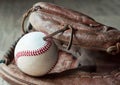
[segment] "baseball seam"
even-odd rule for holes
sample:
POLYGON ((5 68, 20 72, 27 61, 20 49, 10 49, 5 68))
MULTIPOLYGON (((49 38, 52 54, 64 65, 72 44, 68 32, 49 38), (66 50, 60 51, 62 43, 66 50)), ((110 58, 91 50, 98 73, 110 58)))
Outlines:
POLYGON ((19 52, 16 54, 16 58, 15 61, 17 61, 19 57, 24 56, 35 56, 40 55, 44 53, 50 48, 52 44, 51 41, 47 41, 47 43, 45 43, 45 45, 41 48, 34 50, 27 50, 19 52))

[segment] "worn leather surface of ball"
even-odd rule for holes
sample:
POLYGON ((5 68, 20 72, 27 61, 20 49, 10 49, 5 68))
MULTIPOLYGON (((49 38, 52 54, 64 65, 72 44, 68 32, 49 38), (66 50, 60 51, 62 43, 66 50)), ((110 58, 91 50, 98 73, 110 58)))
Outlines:
POLYGON ((43 37, 47 35, 41 32, 32 32, 30 33, 29 33, 23 36, 18 42, 15 48, 15 52, 14 54, 16 63, 19 69, 23 72, 29 75, 34 76, 41 76, 47 74, 55 65, 57 61, 58 55, 58 50, 56 46, 52 40, 53 39, 44 40, 43 37))

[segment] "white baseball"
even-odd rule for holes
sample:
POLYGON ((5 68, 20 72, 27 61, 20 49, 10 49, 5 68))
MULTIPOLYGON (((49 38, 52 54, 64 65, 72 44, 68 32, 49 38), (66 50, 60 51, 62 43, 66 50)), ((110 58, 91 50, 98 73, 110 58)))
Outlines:
POLYGON ((47 74, 55 65, 57 61, 58 57, 58 50, 56 46, 53 41, 49 39, 50 40, 45 41, 44 39, 43 41, 43 37, 47 35, 41 32, 32 32, 30 33, 29 33, 23 36, 18 42, 15 48, 15 52, 14 53, 16 63, 19 69, 23 72, 29 75, 34 76, 41 76, 47 74))

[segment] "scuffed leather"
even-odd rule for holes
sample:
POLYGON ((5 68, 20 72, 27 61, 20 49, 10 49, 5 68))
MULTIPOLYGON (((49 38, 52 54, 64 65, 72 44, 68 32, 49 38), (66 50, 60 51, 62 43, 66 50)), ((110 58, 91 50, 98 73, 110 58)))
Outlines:
MULTIPOLYGON (((117 42, 120 42, 120 31, 115 28, 104 25, 97 22, 93 19, 89 17, 88 16, 78 12, 68 9, 66 9, 62 7, 57 6, 53 4, 42 2, 41 2, 34 5, 33 8, 38 8, 37 10, 31 13, 29 18, 29 22, 34 28, 36 30, 44 32, 48 34, 50 34, 58 30, 63 28, 63 26, 67 25, 71 25, 74 29, 74 37, 72 43, 73 41, 73 45, 76 45, 83 48, 87 48, 92 49, 106 51, 108 47, 116 45, 117 42)), ((71 30, 68 30, 63 33, 59 33, 58 35, 52 37, 63 42, 66 43, 70 40, 71 30)))
MULTIPOLYGON (((39 2, 33 6, 34 11, 30 14, 28 21, 32 26, 32 30, 45 32, 46 34, 50 34, 58 30, 63 28, 64 26, 69 24, 70 25, 74 28, 74 34, 72 46, 70 50, 67 50, 63 48, 67 46, 69 39, 70 41, 71 30, 66 30, 65 32, 57 34, 58 35, 53 36, 53 38, 56 43, 58 47, 58 48, 62 50, 59 55, 60 59, 58 61, 58 65, 57 63, 55 67, 54 66, 50 73, 42 77, 32 77, 27 75, 23 73, 17 68, 15 63, 9 63, 8 65, 2 64, 1 63, 0 70, 0 75, 6 80, 10 82, 14 85, 44 85, 120 85, 120 57, 120 52, 114 55, 109 54, 105 51, 111 46, 115 46, 117 45, 115 44, 120 42, 120 31, 115 28, 107 26, 103 24, 96 22, 95 20, 88 16, 79 12, 69 9, 64 8, 50 3, 43 2, 39 2), (69 64, 63 63, 63 64, 61 63, 65 61, 63 60, 67 60, 69 64), (96 66, 95 70, 90 68, 92 67, 90 66, 96 66), (69 61, 73 62, 70 65, 69 61), (85 69, 88 68, 87 70, 85 69), (68 70, 71 69, 73 70, 68 70)), ((9 49, 11 49, 7 55, 7 58, 13 57, 15 44, 9 49)))

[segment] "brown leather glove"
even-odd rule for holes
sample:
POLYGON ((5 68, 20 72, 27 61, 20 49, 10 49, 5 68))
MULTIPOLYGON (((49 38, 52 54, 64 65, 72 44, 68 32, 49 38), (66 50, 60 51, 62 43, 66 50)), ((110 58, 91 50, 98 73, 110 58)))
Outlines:
POLYGON ((120 69, 119 71, 120 64, 119 66, 120 58, 119 60, 120 54, 120 31, 112 27, 106 26, 97 22, 93 19, 81 13, 72 10, 57 6, 56 5, 44 2, 40 2, 36 4, 28 11, 28 12, 23 21, 22 28, 23 26, 23 31, 24 33, 32 31, 41 31, 47 33, 48 35, 45 39, 52 37, 58 47, 61 51, 60 52, 58 61, 55 67, 46 75, 42 77, 38 78, 32 77, 27 75, 23 73, 18 69, 13 61, 14 53, 14 49, 17 42, 17 40, 15 43, 6 54, 6 58, 10 59, 9 60, 8 65, 4 64, 1 64, 0 69, 1 67, 0 72, 4 79, 8 80, 12 84, 20 84, 26 85, 24 84, 41 85, 72 85, 119 85, 120 83, 120 69), (28 28, 25 32, 24 28, 24 24, 25 18, 29 15, 29 21, 28 19, 29 24, 28 28))
MULTIPOLYGON (((99 23, 97 22, 93 19, 89 17, 88 16, 78 12, 68 9, 66 9, 62 7, 57 6, 53 4, 43 2, 35 4, 29 11, 28 14, 30 14, 28 22, 30 23, 30 27, 32 27, 32 30, 35 30, 44 32, 48 34, 48 37, 53 37, 55 40, 60 41, 62 41, 58 44, 62 47, 67 46, 67 49, 70 49, 72 46, 73 45, 77 47, 80 47, 90 49, 105 51, 112 54, 116 54, 120 52, 119 47, 120 49, 120 31, 112 27, 107 26, 99 23)), ((23 31, 25 31, 24 29, 23 27, 23 31)))

